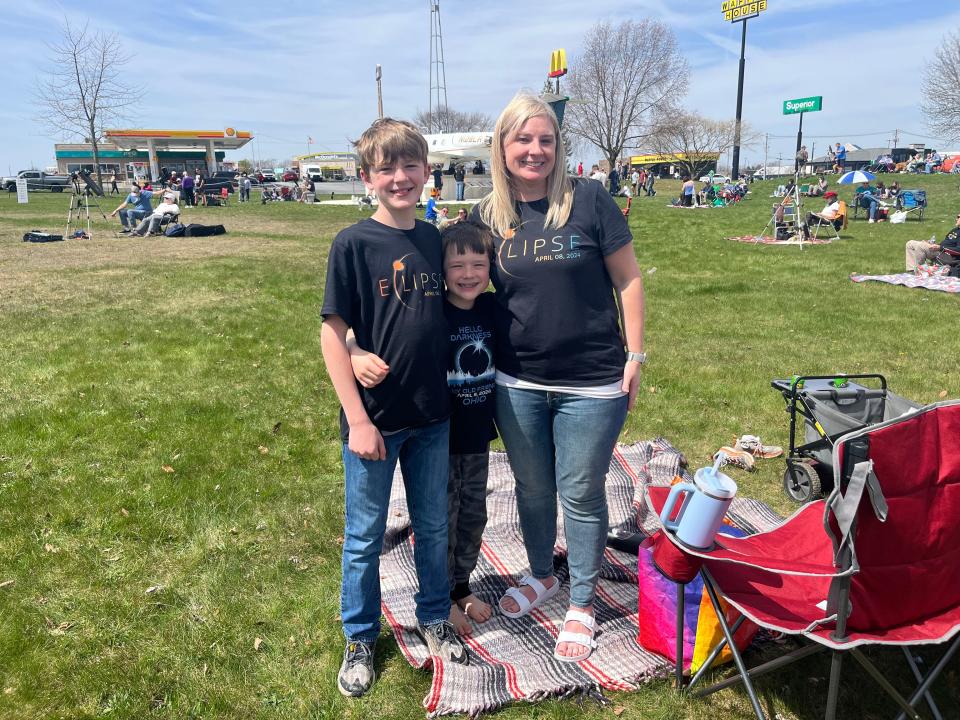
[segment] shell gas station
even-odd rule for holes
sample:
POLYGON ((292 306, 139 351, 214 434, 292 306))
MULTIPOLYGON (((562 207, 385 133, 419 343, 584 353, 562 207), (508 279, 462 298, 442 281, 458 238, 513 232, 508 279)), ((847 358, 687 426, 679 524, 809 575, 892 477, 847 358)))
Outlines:
MULTIPOLYGON (((208 176, 220 169, 227 151, 241 148, 253 139, 252 133, 228 127, 222 130, 114 129, 105 131, 106 141, 99 144, 99 155, 101 170, 107 176, 115 174, 119 183, 147 177, 159 179, 163 170, 194 173, 198 171, 208 176)), ((58 171, 67 174, 83 169, 93 172, 93 151, 90 143, 55 144, 58 171)))

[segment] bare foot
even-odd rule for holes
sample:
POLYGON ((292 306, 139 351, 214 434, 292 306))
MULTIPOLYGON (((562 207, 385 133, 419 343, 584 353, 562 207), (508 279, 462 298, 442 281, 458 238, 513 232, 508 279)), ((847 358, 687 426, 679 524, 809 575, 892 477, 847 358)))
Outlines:
MULTIPOLYGON (((520 610, 519 606, 513 598, 505 595, 499 602, 501 609, 509 613, 515 613, 520 610)), ((521 585, 519 588, 520 592, 531 602, 535 601, 537 594, 535 589, 529 585, 521 585)), ((540 580, 545 589, 549 589, 558 582, 555 576, 549 576, 551 577, 540 580)))
POLYGON ((456 604, 471 621, 483 623, 490 619, 492 613, 492 609, 490 605, 479 599, 473 593, 463 598, 457 600, 456 604))
POLYGON ((449 617, 449 621, 453 626, 458 635, 469 635, 472 631, 472 625, 470 621, 458 605, 455 603, 451 605, 449 617))
MULTIPOLYGON (((564 642, 556 644, 556 654, 568 657, 581 655, 584 652, 585 646, 574 642, 564 642)), ((591 635, 591 630, 581 623, 574 620, 570 620, 565 622, 562 629, 576 633, 582 633, 587 635, 591 635)), ((571 605, 568 610, 575 610, 594 617, 593 606, 584 608, 571 605)))

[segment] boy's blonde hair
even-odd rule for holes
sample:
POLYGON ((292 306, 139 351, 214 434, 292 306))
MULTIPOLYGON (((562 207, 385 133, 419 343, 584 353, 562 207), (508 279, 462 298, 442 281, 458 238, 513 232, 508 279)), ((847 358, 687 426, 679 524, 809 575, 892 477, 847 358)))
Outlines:
POLYGON ((375 120, 354 144, 358 154, 361 168, 368 177, 372 167, 377 164, 392 164, 401 159, 413 159, 425 165, 427 164, 428 145, 420 131, 410 122, 388 118, 375 120))
POLYGON ((528 93, 518 93, 502 112, 495 125, 491 148, 491 172, 493 191, 479 203, 480 218, 497 236, 504 237, 520 222, 516 207, 517 200, 505 162, 504 146, 532 117, 546 117, 552 125, 555 137, 555 165, 547 179, 547 191, 548 209, 545 220, 545 228, 559 228, 566 224, 573 204, 573 185, 565 170, 566 153, 556 116, 550 105, 540 98, 528 93))

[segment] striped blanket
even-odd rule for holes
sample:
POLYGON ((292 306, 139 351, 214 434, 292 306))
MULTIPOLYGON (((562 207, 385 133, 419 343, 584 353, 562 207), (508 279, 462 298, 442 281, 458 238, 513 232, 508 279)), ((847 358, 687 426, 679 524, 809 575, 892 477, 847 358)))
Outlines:
POLYGON ((862 283, 868 281, 874 281, 913 288, 922 288, 950 293, 960 293, 960 278, 945 276, 919 276, 912 272, 883 275, 873 275, 851 274, 850 279, 856 283, 862 283))
MULTIPOLYGON (((555 597, 526 617, 514 620, 497 613, 467 638, 471 665, 463 666, 431 658, 425 645, 412 628, 416 626, 413 597, 416 587, 410 527, 400 475, 395 478, 381 568, 383 611, 402 653, 414 668, 432 668, 432 685, 423 703, 430 717, 454 713, 478 714, 517 701, 580 694, 601 698, 600 689, 632 691, 641 683, 666 674, 670 666, 663 657, 647 652, 637 642, 637 558, 608 548, 605 553, 595 608, 598 619, 597 649, 588 660, 577 664, 559 663, 551 657, 567 606, 568 592, 565 586, 555 597)), ((487 504, 489 517, 481 554, 471 585, 478 596, 492 604, 529 569, 518 524, 512 473, 504 453, 491 453, 487 504)), ((677 474, 689 480, 684 456, 663 439, 616 447, 606 481, 611 527, 641 528, 651 534, 660 523, 646 505, 644 488, 649 484, 668 485, 677 474)), ((749 532, 770 528, 780 520, 768 507, 756 501, 737 498, 729 514, 734 523, 749 532)), ((555 571, 563 586, 569 585, 561 520, 555 556, 555 571)))

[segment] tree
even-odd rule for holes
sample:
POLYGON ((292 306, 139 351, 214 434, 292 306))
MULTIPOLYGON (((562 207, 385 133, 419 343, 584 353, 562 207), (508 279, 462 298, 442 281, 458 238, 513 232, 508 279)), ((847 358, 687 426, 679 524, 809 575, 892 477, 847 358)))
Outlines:
POLYGON ((240 172, 250 174, 253 172, 254 168, 252 162, 248 159, 242 159, 237 162, 237 167, 240 172))
MULTIPOLYGON (((665 154, 682 155, 683 159, 677 160, 673 163, 681 168, 682 173, 691 177, 696 177, 706 170, 714 160, 714 156, 722 155, 734 144, 736 124, 735 120, 718 121, 707 118, 695 112, 688 112, 681 110, 657 112, 655 125, 649 143, 657 152, 665 154)), ((741 145, 746 145, 752 142, 753 133, 741 122, 741 145)))
POLYGON ((442 105, 434 108, 432 114, 428 111, 418 110, 414 117, 413 122, 428 133, 479 132, 492 130, 494 122, 489 115, 479 112, 464 112, 442 105))
POLYGON ((664 105, 671 106, 686 92, 688 76, 687 63, 679 53, 675 36, 667 25, 653 20, 645 19, 637 22, 626 21, 615 27, 607 22, 596 24, 585 37, 583 53, 572 62, 566 90, 573 98, 567 107, 565 125, 575 135, 599 148, 613 168, 625 148, 639 146, 652 132, 653 124, 652 111, 664 105))
POLYGON ((123 81, 123 68, 131 58, 124 53, 118 35, 99 31, 90 31, 88 23, 78 30, 65 21, 62 31, 63 37, 60 43, 48 45, 50 52, 50 68, 46 79, 38 82, 37 101, 43 112, 38 119, 49 127, 52 133, 83 138, 92 144, 95 169, 98 181, 103 185, 99 157, 99 144, 103 138, 105 129, 123 119, 128 108, 141 100, 143 94, 123 81))
POLYGON ((928 64, 923 73, 921 85, 922 93, 921 107, 927 118, 928 125, 933 133, 949 141, 960 141, 960 33, 949 33, 943 37, 932 61, 928 64))

